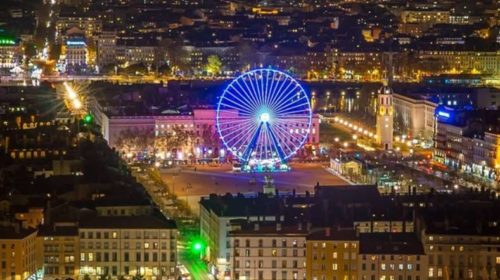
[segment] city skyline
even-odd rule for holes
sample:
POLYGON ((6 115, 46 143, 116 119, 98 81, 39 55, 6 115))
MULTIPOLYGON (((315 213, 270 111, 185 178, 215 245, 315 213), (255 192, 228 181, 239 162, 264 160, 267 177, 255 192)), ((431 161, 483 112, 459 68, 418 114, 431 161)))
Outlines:
POLYGON ((500 19, 497 3, 491 0, 469 1, 359 1, 105 0, 0 0, 0 280, 411 280, 500 280, 500 19))

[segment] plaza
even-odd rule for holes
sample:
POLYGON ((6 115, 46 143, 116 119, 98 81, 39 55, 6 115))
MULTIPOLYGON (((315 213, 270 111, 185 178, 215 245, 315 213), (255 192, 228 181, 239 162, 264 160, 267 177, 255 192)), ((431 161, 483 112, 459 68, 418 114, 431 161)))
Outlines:
POLYGON ((241 173, 231 172, 231 165, 222 165, 213 167, 200 165, 183 168, 163 169, 161 172, 162 178, 168 187, 172 191, 181 199, 187 200, 192 210, 196 213, 198 212, 198 202, 202 196, 207 196, 212 193, 221 194, 230 193, 234 194, 239 193, 243 194, 248 193, 262 192, 266 174, 272 177, 277 191, 287 193, 291 193, 294 189, 296 193, 313 192, 314 186, 318 183, 324 186, 347 185, 347 182, 325 170, 321 163, 291 163, 292 170, 288 172, 262 173, 241 173))

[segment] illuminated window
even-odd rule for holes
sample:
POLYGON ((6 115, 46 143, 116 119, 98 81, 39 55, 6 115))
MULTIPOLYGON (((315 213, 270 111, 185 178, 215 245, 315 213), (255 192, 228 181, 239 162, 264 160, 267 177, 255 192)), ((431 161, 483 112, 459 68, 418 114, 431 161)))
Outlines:
POLYGON ((144 248, 147 249, 149 249, 150 245, 148 242, 145 242, 144 244, 144 248))
POLYGON ((434 277, 434 268, 429 268, 429 271, 428 276, 430 277, 434 277))

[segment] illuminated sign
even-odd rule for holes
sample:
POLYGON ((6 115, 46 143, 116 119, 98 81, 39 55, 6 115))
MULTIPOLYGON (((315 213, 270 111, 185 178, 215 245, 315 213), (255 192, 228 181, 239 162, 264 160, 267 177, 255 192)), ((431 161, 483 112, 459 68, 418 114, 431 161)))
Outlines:
POLYGON ((16 43, 14 39, 6 38, 0 38, 0 45, 15 45, 16 43))
POLYGON ((442 111, 438 111, 438 116, 444 117, 445 118, 449 118, 450 116, 451 115, 447 112, 442 111))
POLYGON ((86 46, 86 43, 83 41, 67 41, 67 45, 70 46, 86 46))

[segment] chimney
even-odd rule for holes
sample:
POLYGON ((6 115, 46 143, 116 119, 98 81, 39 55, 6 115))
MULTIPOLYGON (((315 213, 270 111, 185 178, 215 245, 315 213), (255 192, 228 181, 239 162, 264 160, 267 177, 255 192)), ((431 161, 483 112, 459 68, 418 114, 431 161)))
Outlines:
POLYGON ((281 223, 277 223, 276 226, 276 231, 281 231, 281 223))
POLYGON ((325 235, 326 237, 330 237, 331 235, 331 229, 332 228, 329 227, 325 228, 325 235))
POLYGON ((312 226, 312 223, 311 222, 307 222, 307 231, 311 231, 310 230, 312 226))
POLYGON ((259 231, 260 227, 259 228, 259 223, 254 223, 254 231, 259 231))
POLYGON ((302 222, 299 222, 298 225, 298 230, 301 231, 302 231, 302 222))

